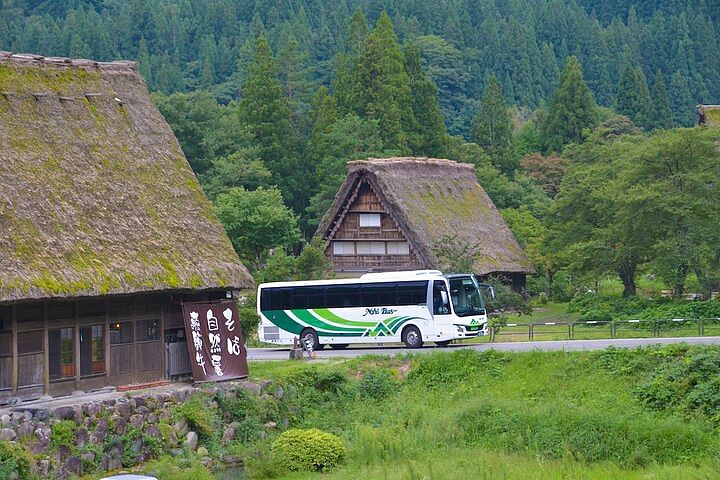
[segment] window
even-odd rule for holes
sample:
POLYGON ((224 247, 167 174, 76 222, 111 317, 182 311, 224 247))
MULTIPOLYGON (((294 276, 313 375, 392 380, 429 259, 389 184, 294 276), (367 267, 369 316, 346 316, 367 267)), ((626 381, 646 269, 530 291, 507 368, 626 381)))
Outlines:
POLYGON ((355 255, 355 242, 333 242, 333 255, 355 255))
POLYGON ((261 310, 267 311, 268 310, 286 310, 291 308, 291 296, 292 288, 288 287, 284 288, 269 288, 261 290, 261 310))
POLYGON ((116 345, 132 343, 133 341, 133 326, 132 322, 118 322, 110 324, 109 337, 110 335, 110 345, 116 345))
POLYGON ((104 325, 94 325, 80 328, 80 374, 84 376, 105 373, 104 329, 104 325))
POLYGON ((444 281, 435 280, 433 286, 433 313, 437 315, 438 314, 450 314, 450 309, 449 298, 446 285, 444 281))
POLYGON ((357 242, 356 247, 358 254, 369 255, 385 255, 385 242, 357 242))
POLYGON ((329 308, 361 307, 360 296, 360 285, 356 284, 348 284, 346 285, 330 285, 326 287, 326 306, 329 308))
POLYGON ((74 328, 68 327, 69 328, 54 329, 48 330, 49 352, 49 379, 54 380, 65 378, 74 378, 76 373, 75 369, 74 352, 74 328))
POLYGON ((380 214, 370 213, 360 213, 359 216, 359 225, 361 228, 366 227, 381 227, 381 218, 380 214))
POLYGON ((141 320, 136 322, 136 336, 137 342, 150 341, 160 340, 160 323, 159 319, 151 319, 149 320, 141 320))
POLYGON ((410 305, 427 304, 427 293, 428 281, 413 281, 411 282, 404 282, 398 283, 397 294, 398 296, 397 305, 410 305))
POLYGON ((387 249, 387 254, 392 255, 409 255, 409 246, 407 242, 387 242, 386 251, 387 249))
POLYGON ((325 306, 325 301, 324 297, 325 293, 325 287, 320 286, 320 287, 309 286, 307 287, 298 287, 293 290, 292 295, 292 309, 321 308, 325 306))
POLYGON ((395 305, 397 301, 396 291, 397 283, 373 283, 375 284, 362 285, 361 290, 362 306, 369 307, 395 305))

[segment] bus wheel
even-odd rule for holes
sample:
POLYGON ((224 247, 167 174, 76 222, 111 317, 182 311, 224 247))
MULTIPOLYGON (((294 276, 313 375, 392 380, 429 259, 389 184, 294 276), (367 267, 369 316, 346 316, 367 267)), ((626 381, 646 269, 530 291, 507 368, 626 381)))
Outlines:
POLYGON ((347 348, 349 345, 350 344, 330 344, 331 349, 340 350, 347 348))
POLYGON ((451 342, 450 340, 446 341, 441 341, 435 342, 437 346, 443 348, 448 347, 451 342))
POLYGON ((309 328, 302 331, 300 337, 300 341, 303 346, 309 343, 312 347, 313 350, 320 350, 323 346, 319 342, 317 333, 312 329, 309 328))
POLYGON ((402 339, 405 344, 407 348, 420 348, 423 343, 422 338, 420 332, 418 328, 414 326, 408 326, 403 330, 402 339))

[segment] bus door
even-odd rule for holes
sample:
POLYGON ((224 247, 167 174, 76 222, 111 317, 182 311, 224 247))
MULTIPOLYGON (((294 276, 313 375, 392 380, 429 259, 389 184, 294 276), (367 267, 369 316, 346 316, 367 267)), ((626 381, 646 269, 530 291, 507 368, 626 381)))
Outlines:
POLYGON ((433 283, 433 306, 432 310, 435 327, 435 333, 438 335, 447 335, 451 333, 453 328, 452 321, 452 314, 450 304, 450 298, 446 283, 441 280, 435 280, 433 283))

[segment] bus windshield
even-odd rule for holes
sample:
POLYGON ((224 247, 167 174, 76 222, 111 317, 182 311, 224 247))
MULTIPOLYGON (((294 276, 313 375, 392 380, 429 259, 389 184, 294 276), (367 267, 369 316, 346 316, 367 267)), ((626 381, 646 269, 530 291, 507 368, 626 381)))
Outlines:
POLYGON ((456 315, 460 317, 474 315, 480 315, 485 314, 485 308, 482 295, 479 286, 472 276, 451 278, 449 280, 452 304, 456 315))

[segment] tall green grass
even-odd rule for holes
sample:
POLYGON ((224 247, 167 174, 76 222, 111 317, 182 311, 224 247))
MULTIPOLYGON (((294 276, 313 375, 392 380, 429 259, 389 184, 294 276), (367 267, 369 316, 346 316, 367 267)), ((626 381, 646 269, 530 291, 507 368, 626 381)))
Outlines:
MULTIPOLYGON (((629 350, 607 350, 600 352, 544 352, 512 353, 462 350, 390 359, 371 357, 327 364, 270 367, 278 382, 293 385, 298 392, 295 426, 320 428, 341 435, 349 450, 346 465, 321 477, 325 479, 367 478, 388 479, 697 479, 720 477, 719 448, 715 412, 712 408, 689 410, 702 397, 710 407, 716 397, 707 393, 716 384, 711 377, 720 375, 720 349, 715 347, 670 347, 629 350), (657 395, 658 385, 675 395, 687 397, 687 401, 649 402, 650 395, 657 395), (685 381, 689 377, 697 388, 685 381)), ((316 474, 286 473, 275 478, 315 478, 316 474)), ((263 364, 254 364, 254 375, 262 376, 263 364)))

